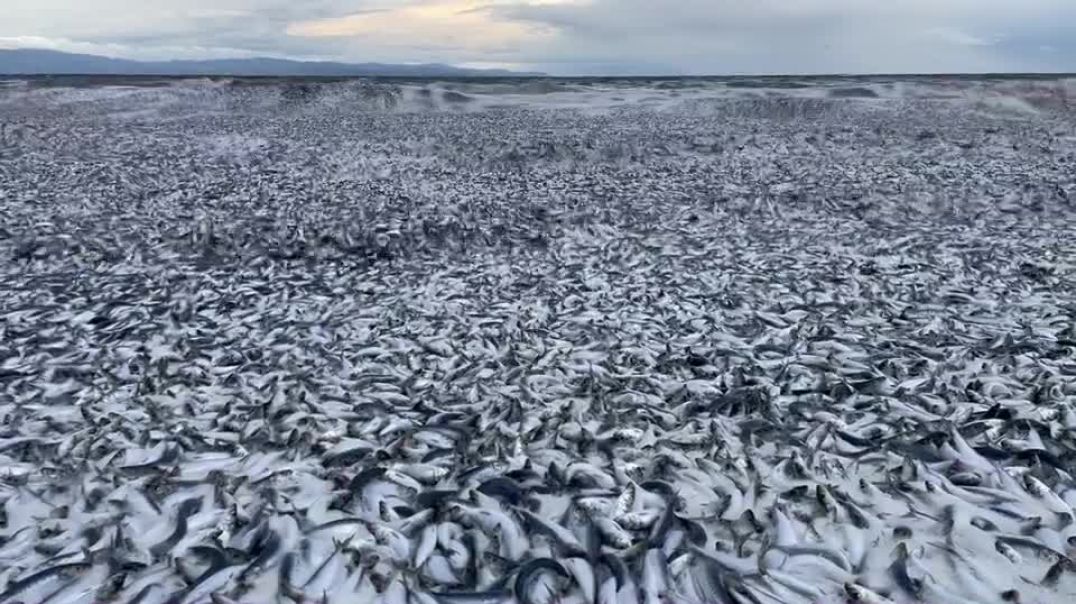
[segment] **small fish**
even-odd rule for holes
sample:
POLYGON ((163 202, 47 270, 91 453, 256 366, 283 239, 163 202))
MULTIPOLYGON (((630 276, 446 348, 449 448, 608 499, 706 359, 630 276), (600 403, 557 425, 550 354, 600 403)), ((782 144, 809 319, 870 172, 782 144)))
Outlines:
POLYGON ((565 558, 562 562, 562 564, 573 578, 583 595, 585 601, 589 604, 595 604, 598 590, 596 575, 592 566, 588 561, 582 558, 565 558))
MULTIPOLYGON (((517 573, 513 589, 516 600, 520 604, 537 604, 537 601, 533 598, 535 589, 543 574, 551 574, 557 577, 567 579, 571 576, 560 563, 550 558, 539 558, 527 562, 522 565, 517 573)), ((543 585, 541 589, 548 589, 548 585, 543 585)))
POLYGON ((669 588, 667 564, 663 552, 659 549, 651 549, 646 552, 643 563, 642 576, 642 588, 647 604, 658 604, 663 601, 669 588))
POLYGON ((641 530, 649 528, 661 517, 661 511, 653 509, 647 509, 637 512, 631 512, 615 517, 616 522, 622 526, 631 530, 641 530))
POLYGON ((1003 541, 999 540, 995 541, 995 550, 1008 559, 1012 563, 1018 565, 1023 562, 1022 556, 1012 547, 1003 541))
POLYGON ((852 583, 844 583, 844 590, 850 604, 894 604, 893 600, 885 597, 865 587, 852 583))
POLYGON ((625 549, 631 546, 633 542, 631 535, 612 519, 598 516, 591 519, 598 531, 604 541, 615 548, 621 549, 625 549))
POLYGON ((908 551, 906 542, 900 542, 896 547, 896 552, 894 560, 889 568, 889 574, 895 581, 900 588, 913 597, 919 598, 923 588, 923 584, 922 580, 912 577, 909 572, 908 563, 910 556, 908 551))
POLYGON ((195 497, 183 501, 179 506, 176 513, 176 524, 172 533, 165 539, 150 548, 151 554, 155 557, 159 557, 170 551, 179 541, 185 537, 188 529, 188 518, 201 508, 202 502, 201 498, 195 497))
POLYGON ((629 513, 634 505, 636 497, 636 485, 631 483, 625 487, 615 501, 612 511, 613 518, 619 518, 629 513))
POLYGON ((428 525, 423 529, 415 548, 414 561, 414 568, 421 568, 433 553, 437 546, 438 540, 438 527, 435 525, 428 525))
POLYGON ((4 602, 34 585, 51 577, 72 572, 79 572, 89 569, 92 565, 88 562, 78 562, 55 565, 30 574, 20 579, 10 582, 4 591, 0 595, 0 602, 4 602))
POLYGON ((1070 519, 1074 512, 1072 508, 1066 503, 1050 488, 1029 473, 1024 473, 1023 478, 1024 484, 1028 491, 1037 498, 1043 501, 1047 508, 1057 514, 1069 515, 1070 519))

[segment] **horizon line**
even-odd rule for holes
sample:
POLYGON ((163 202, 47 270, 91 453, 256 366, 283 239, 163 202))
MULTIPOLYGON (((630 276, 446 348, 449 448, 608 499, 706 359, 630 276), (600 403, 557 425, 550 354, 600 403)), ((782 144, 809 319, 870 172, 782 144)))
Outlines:
MULTIPOLYGON (((498 71, 507 73, 486 75, 450 75, 446 76, 428 75, 346 74, 334 75, 312 74, 276 74, 272 75, 235 73, 152 73, 62 72, 10 73, 0 72, 1 78, 92 77, 135 78, 224 78, 279 79, 294 78, 335 80, 360 78, 395 79, 435 79, 439 78, 470 79, 522 78, 529 79, 676 79, 797 78, 811 79, 824 78, 872 78, 995 77, 1018 78, 1051 77, 1076 77, 1076 72, 1064 71, 1008 72, 872 72, 736 73, 690 74, 609 74, 559 75, 528 71, 515 72, 511 69, 493 68, 488 69, 464 67, 448 63, 389 63, 371 62, 365 64, 387 66, 432 66, 447 67, 464 71, 498 71)), ((238 59, 207 59, 198 61, 232 61, 238 59)))
POLYGON ((12 73, 0 72, 0 77, 133 77, 204 78, 306 78, 332 79, 361 78, 399 78, 422 79, 443 77, 488 79, 493 78, 598 79, 639 79, 772 78, 857 78, 988 77, 1030 78, 1037 77, 1076 77, 1076 71, 1027 71, 909 72, 745 72, 692 74, 664 73, 559 75, 524 68, 488 67, 471 67, 455 63, 436 62, 399 62, 302 59, 267 55, 194 59, 173 58, 167 59, 137 59, 36 47, 0 47, 0 51, 42 51, 64 55, 90 57, 140 64, 169 63, 203 63, 249 61, 280 61, 298 64, 329 64, 360 67, 368 65, 391 67, 445 67, 462 71, 499 73, 450 76, 429 76, 340 74, 336 75, 316 74, 268 74, 173 72, 119 73, 99 72, 58 72, 12 73))

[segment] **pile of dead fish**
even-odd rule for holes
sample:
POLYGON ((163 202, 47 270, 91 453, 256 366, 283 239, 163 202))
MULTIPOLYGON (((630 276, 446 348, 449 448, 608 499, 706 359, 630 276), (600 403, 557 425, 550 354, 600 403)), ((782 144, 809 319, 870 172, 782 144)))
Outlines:
POLYGON ((0 105, 5 146, 0 162, 0 602, 319 602, 585 604, 896 602, 1066 602, 1076 597, 1076 267, 1072 115, 1002 118, 935 105, 849 106, 835 122, 767 117, 732 121, 698 110, 597 114, 503 109, 471 114, 347 114, 345 108, 195 111, 129 115, 96 94, 91 107, 0 105))

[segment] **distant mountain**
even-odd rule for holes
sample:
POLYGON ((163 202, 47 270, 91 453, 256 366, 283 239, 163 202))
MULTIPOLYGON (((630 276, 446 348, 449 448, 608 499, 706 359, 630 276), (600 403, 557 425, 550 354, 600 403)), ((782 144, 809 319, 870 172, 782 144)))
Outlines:
POLYGON ((426 77, 491 77, 536 76, 545 75, 540 73, 460 68, 442 64, 402 64, 318 62, 263 58, 204 60, 138 61, 85 54, 77 54, 41 49, 0 49, 0 75, 141 75, 164 76, 265 76, 274 77, 297 76, 330 77, 371 76, 426 77))

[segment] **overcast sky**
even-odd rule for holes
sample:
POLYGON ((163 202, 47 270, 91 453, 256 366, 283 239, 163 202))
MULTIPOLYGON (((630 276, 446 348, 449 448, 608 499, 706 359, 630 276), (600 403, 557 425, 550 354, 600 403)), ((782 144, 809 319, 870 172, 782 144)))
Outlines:
POLYGON ((690 74, 887 72, 1076 71, 1076 0, 183 0, 0 0, 0 47, 40 47, 141 59, 270 56, 362 62, 439 62, 475 66, 506 66, 566 75, 595 74, 690 74))

